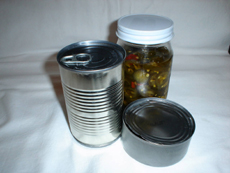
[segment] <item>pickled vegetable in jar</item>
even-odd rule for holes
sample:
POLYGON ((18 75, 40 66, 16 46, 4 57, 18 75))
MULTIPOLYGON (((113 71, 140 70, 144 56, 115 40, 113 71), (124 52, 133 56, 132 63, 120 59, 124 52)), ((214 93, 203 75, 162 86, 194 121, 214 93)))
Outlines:
POLYGON ((135 100, 146 97, 152 97, 167 98, 168 91, 171 72, 172 61, 173 57, 173 53, 170 42, 173 36, 173 23, 170 19, 160 16, 144 14, 139 15, 131 15, 123 17, 118 20, 118 28, 117 35, 119 39, 117 43, 123 47, 126 51, 126 58, 123 64, 124 82, 124 106, 135 100))

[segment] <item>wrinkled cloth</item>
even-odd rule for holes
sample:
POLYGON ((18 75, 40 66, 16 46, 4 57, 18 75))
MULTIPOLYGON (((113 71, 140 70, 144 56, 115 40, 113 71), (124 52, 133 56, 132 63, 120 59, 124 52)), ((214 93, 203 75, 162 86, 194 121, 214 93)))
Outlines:
POLYGON ((230 172, 230 70, 230 56, 228 52, 230 41, 230 2, 213 0, 193 1, 146 0, 142 1, 134 0, 110 0, 106 1, 74 0, 67 1, 55 0, 48 1, 2 0, 0 4, 0 144, 0 173, 23 173, 27 172, 40 173, 64 172, 73 173, 118 173, 156 172, 163 173, 173 172, 182 173, 201 173, 205 172, 214 173, 218 172, 225 173, 230 172), (187 109, 194 117, 196 124, 196 128, 187 153, 181 161, 171 166, 165 167, 151 167, 138 162, 129 156, 123 149, 120 137, 109 146, 98 148, 91 148, 83 145, 73 138, 69 127, 58 64, 56 60, 57 52, 62 48, 74 42, 93 39, 106 40, 116 43, 116 20, 121 16, 135 13, 148 13, 166 16, 174 20, 174 30, 175 36, 172 41, 172 46, 174 50, 173 65, 169 88, 168 99, 178 103, 187 109))

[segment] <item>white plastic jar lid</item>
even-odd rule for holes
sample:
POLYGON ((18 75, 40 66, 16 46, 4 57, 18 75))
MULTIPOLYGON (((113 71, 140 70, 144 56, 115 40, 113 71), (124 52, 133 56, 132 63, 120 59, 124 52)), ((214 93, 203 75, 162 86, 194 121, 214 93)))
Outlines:
POLYGON ((173 22, 171 19, 161 16, 149 14, 135 14, 133 15, 129 15, 121 17, 118 21, 118 28, 116 34, 119 38, 125 41, 138 44, 158 44, 167 42, 171 40, 173 36, 173 22))

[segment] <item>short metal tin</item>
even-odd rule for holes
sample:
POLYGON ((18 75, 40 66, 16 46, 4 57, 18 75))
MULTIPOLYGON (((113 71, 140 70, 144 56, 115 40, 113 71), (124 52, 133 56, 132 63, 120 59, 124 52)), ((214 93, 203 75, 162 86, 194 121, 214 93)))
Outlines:
POLYGON ((94 147, 101 147, 109 144, 118 138, 121 132, 121 113, 123 101, 123 89, 122 68, 122 64, 126 54, 124 49, 119 45, 106 41, 93 40, 89 41, 84 41, 75 43, 67 46, 60 51, 57 56, 57 60, 59 64, 62 83, 71 132, 74 137, 83 144, 94 147))
POLYGON ((194 133, 195 129, 195 122, 192 116, 185 108, 178 104, 172 101, 166 99, 156 98, 144 98, 135 101, 128 105, 124 111, 123 116, 122 141, 125 151, 132 157, 138 161, 145 164, 152 166, 168 166, 176 163, 182 159, 186 155, 187 151, 191 138, 194 133))

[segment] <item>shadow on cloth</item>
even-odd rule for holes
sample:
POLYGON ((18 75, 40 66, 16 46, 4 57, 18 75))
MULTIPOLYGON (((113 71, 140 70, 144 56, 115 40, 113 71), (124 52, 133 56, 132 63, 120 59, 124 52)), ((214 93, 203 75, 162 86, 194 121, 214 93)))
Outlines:
POLYGON ((116 43, 118 38, 116 35, 117 25, 117 21, 118 20, 114 21, 109 25, 109 34, 107 38, 107 40, 111 42, 116 43))
POLYGON ((50 56, 49 56, 44 64, 44 68, 47 74, 48 75, 53 86, 54 92, 55 90, 56 97, 58 100, 61 107, 63 111, 63 113, 67 122, 67 123, 69 127, 68 114, 67 116, 67 111, 65 103, 64 95, 63 92, 61 79, 59 71, 59 66, 57 61, 56 60, 57 53, 55 53, 50 56))

